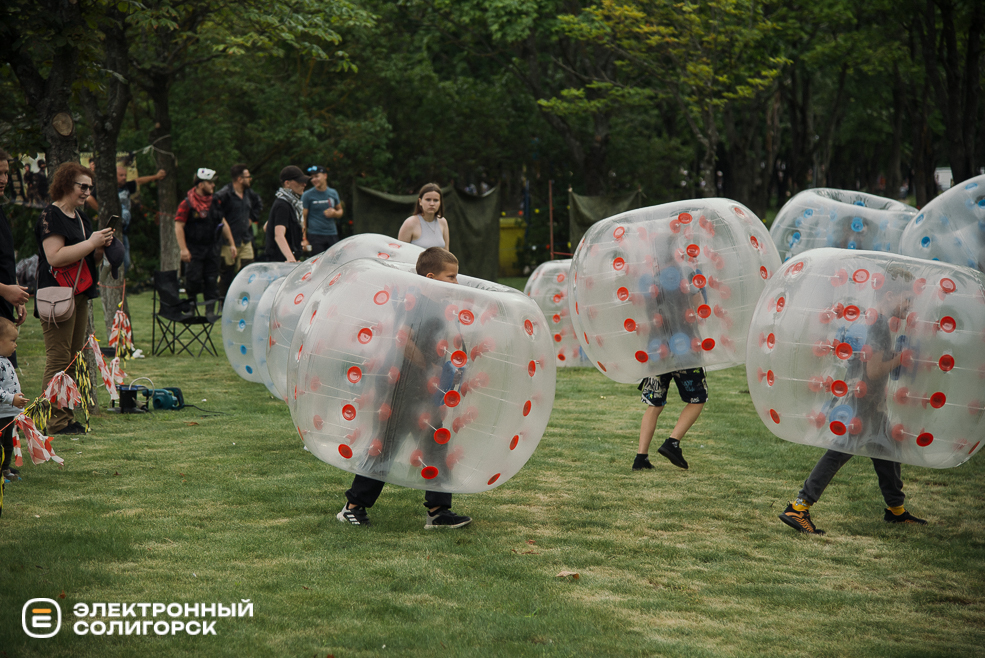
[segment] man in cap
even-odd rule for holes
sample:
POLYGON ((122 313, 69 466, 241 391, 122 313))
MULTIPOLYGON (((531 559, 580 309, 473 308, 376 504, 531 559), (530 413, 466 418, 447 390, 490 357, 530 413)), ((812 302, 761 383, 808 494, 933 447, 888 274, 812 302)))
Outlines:
POLYGON ((308 168, 307 172, 311 177, 313 187, 304 192, 302 197, 303 217, 303 228, 302 245, 310 243, 312 254, 323 253, 339 240, 339 233, 336 223, 343 213, 340 197, 335 189, 328 187, 327 180, 327 170, 322 166, 315 165, 308 168))
POLYGON ((298 262, 301 254, 302 226, 301 222, 303 217, 301 196, 310 178, 296 166, 290 165, 281 170, 280 176, 281 185, 276 194, 269 215, 266 227, 266 235, 265 254, 270 262, 298 262))
MULTIPOLYGON (((204 167, 198 169, 194 178, 194 184, 179 205, 175 217, 175 232, 182 260, 185 264, 186 292, 189 298, 194 299, 199 292, 203 293, 205 302, 213 302, 218 299, 219 249, 222 223, 210 212, 215 184, 215 171, 204 167)), ((207 313, 212 311, 212 304, 208 304, 207 313)))
POLYGON ((223 244, 221 250, 221 265, 220 294, 224 297, 230 284, 240 270, 254 261, 252 224, 259 221, 263 205, 259 195, 251 189, 252 177, 246 164, 238 163, 231 168, 231 181, 217 192, 213 198, 213 210, 223 220, 223 244))

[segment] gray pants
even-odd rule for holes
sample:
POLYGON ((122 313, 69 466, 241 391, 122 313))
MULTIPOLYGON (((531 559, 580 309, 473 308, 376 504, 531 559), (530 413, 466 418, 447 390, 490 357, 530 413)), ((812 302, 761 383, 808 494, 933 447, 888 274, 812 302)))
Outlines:
MULTIPOLYGON (((811 504, 817 502, 832 479, 842 466, 848 462, 854 455, 832 450, 828 450, 819 460, 806 480, 798 497, 811 504)), ((887 506, 892 507, 902 506, 905 498, 902 489, 901 470, 900 463, 872 458, 873 466, 878 478, 879 486, 887 506)))

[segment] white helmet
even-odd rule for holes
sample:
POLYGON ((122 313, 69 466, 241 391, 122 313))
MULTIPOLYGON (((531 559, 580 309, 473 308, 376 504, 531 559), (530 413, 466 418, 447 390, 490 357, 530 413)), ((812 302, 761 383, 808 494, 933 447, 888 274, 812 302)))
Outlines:
POLYGON ((200 181, 211 181, 214 179, 216 172, 213 170, 204 167, 198 169, 196 173, 196 179, 200 181))

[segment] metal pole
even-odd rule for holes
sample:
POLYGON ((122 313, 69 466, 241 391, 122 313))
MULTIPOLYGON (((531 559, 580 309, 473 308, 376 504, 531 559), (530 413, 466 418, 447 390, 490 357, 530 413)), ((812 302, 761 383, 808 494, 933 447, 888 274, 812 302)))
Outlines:
POLYGON ((549 179, 549 222, 550 244, 550 254, 551 260, 555 260, 554 249, 554 240, 553 217, 553 194, 552 187, 553 181, 549 179))

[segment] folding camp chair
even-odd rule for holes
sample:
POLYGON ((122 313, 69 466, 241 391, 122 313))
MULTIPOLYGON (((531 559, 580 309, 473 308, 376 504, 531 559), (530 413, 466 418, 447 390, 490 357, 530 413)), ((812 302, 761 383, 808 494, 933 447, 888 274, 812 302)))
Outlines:
MULTIPOLYGON (((199 347, 198 357, 205 351, 217 357, 217 351, 211 339, 211 332, 218 317, 210 313, 200 314, 195 300, 180 297, 178 275, 177 271, 155 271, 153 284, 154 292, 154 305, 152 329, 152 354, 157 355, 169 350, 171 354, 186 352, 190 355, 195 356, 192 351, 197 344, 199 347), (159 328, 161 335, 160 339, 156 339, 156 332, 159 328)), ((215 304, 219 300, 206 300, 205 304, 215 304)))

